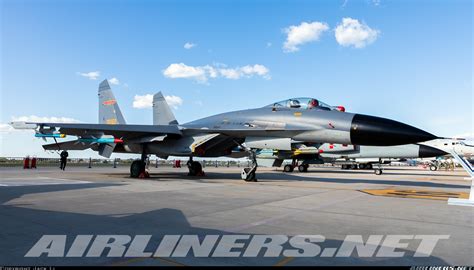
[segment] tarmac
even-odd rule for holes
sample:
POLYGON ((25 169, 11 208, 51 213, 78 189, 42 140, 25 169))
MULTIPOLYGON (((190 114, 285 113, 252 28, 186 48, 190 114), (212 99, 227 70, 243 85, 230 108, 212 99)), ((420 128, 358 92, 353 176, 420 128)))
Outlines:
POLYGON ((447 197, 467 195, 470 182, 464 179, 467 175, 461 168, 454 171, 431 171, 417 167, 387 167, 382 175, 374 175, 372 171, 346 171, 330 167, 311 167, 307 173, 286 173, 268 168, 258 168, 258 182, 246 182, 240 179, 240 168, 205 168, 206 175, 202 177, 188 177, 186 168, 150 168, 151 179, 132 179, 128 177, 128 168, 87 168, 69 167, 64 172, 54 168, 39 168, 35 170, 24 170, 20 168, 0 168, 0 265, 157 265, 168 266, 191 265, 446 265, 474 265, 474 207, 447 205, 447 197), (232 257, 224 258, 188 256, 184 257, 108 257, 104 254, 99 257, 48 257, 44 255, 36 258, 24 257, 43 235, 66 235, 68 247, 77 235, 152 235, 155 243, 165 235, 322 235, 326 240, 318 245, 323 249, 339 247, 347 235, 361 235, 365 239, 372 235, 449 235, 449 239, 439 240, 430 257, 415 257, 414 253, 420 244, 415 240, 409 241, 406 247, 397 249, 404 252, 403 257, 364 257, 354 252, 350 257, 287 257, 282 255, 275 257, 232 257))

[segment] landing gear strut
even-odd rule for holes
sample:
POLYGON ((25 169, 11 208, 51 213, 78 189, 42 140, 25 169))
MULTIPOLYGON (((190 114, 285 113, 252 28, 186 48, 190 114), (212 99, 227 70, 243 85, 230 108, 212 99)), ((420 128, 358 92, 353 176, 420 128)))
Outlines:
POLYGON ((130 177, 133 178, 137 178, 141 177, 146 178, 150 176, 146 170, 146 161, 147 155, 145 150, 145 146, 144 145, 142 153, 141 158, 140 160, 136 160, 132 162, 130 169, 130 177))
POLYGON ((193 157, 191 155, 187 163, 187 165, 189 172, 188 171, 188 176, 204 176, 204 171, 202 170, 202 166, 199 162, 195 161, 193 161, 193 157))
POLYGON ((256 153, 252 150, 248 150, 249 154, 249 157, 251 161, 252 162, 251 167, 249 167, 242 169, 241 176, 242 179, 248 182, 254 181, 252 182, 257 182, 256 176, 256 172, 258 165, 257 166, 256 153))
POLYGON ((381 175, 383 173, 382 164, 382 159, 379 159, 379 164, 378 162, 377 167, 378 168, 374 169, 374 173, 377 175, 381 175))

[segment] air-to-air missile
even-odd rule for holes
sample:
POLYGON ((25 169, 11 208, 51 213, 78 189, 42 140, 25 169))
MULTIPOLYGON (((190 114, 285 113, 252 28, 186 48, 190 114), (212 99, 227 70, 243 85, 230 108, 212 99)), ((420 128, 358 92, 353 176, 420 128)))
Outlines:
POLYGON ((105 143, 123 143, 123 139, 111 138, 106 137, 108 138, 82 138, 78 139, 79 142, 90 143, 96 143, 100 144, 105 143))
POLYGON ((66 134, 58 133, 35 133, 35 137, 40 138, 65 138, 66 136, 66 134))

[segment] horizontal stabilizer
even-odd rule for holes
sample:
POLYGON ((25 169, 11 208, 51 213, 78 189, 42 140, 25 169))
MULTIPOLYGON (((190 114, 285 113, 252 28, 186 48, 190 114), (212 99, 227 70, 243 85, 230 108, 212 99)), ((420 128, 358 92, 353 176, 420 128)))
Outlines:
POLYGON ((93 144, 80 142, 79 140, 72 140, 74 141, 69 141, 57 143, 47 144, 41 146, 46 150, 83 150, 88 149, 93 147, 93 144))

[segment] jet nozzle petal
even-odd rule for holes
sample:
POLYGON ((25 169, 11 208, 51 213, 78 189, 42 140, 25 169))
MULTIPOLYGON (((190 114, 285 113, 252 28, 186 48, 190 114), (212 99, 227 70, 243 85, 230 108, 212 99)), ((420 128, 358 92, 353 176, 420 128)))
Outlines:
POLYGON ((409 125, 393 120, 383 118, 359 114, 355 114, 352 121, 350 135, 352 145, 359 145, 386 146, 396 145, 411 144, 435 139, 438 137, 434 135, 409 125))

